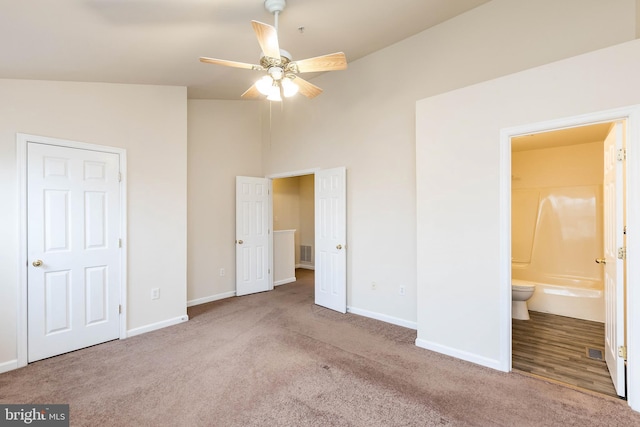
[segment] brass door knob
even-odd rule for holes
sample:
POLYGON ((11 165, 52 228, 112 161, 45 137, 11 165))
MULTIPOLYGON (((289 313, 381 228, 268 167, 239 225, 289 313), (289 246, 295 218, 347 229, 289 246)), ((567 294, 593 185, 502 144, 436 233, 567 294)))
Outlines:
POLYGON ((341 250, 342 249, 342 245, 338 244, 336 247, 336 249, 341 250))
POLYGON ((34 261, 33 261, 32 265, 35 267, 39 267, 44 263, 40 260, 36 260, 34 261))
POLYGON ((238 240, 237 243, 239 244, 243 244, 243 240, 238 240))
POLYGON ((595 261, 596 263, 601 264, 606 264, 606 259, 602 258, 597 258, 595 261))

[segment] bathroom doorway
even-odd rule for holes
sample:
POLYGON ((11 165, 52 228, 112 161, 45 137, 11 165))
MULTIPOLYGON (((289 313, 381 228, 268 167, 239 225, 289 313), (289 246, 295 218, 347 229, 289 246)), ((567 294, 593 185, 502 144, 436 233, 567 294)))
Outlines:
POLYGON ((626 396, 624 360, 611 352, 625 346, 624 287, 625 259, 615 260, 617 254, 604 254, 606 246, 624 247, 624 147, 615 147, 615 143, 624 144, 626 120, 613 120, 519 135, 511 137, 511 278, 536 283, 536 290, 528 302, 531 320, 512 320, 512 368, 578 387, 614 396, 626 396), (619 170, 617 186, 609 186, 612 174, 605 164, 617 166, 619 170), (616 194, 621 203, 615 204, 616 194))

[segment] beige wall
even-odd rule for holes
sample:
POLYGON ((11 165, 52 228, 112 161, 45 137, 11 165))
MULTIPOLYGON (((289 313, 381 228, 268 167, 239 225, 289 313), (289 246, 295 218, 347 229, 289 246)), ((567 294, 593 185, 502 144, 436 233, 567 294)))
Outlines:
POLYGON ((640 38, 640 0, 636 0, 636 38, 640 38))
MULTIPOLYGON (((300 180, 300 237, 299 244, 313 247, 312 248, 312 266, 315 262, 313 261, 315 253, 315 198, 314 175, 304 175, 299 178, 300 180)), ((299 249, 298 251, 298 258, 299 256, 299 249)))
POLYGON ((273 218, 274 230, 280 230, 295 229, 295 246, 296 250, 295 255, 295 261, 296 265, 300 265, 300 254, 299 245, 315 246, 314 175, 304 175, 296 177, 273 179, 273 218))
POLYGON ((300 211, 300 177, 291 177, 287 178, 273 179, 273 224, 274 230, 295 230, 294 238, 295 256, 295 265, 299 264, 300 260, 299 246, 300 242, 300 226, 301 222, 300 211))
POLYGON ((0 198, 3 202, 0 211, 0 300, 0 367, 16 359, 16 321, 18 241, 18 208, 16 150, 16 132, 123 148, 127 150, 128 218, 128 331, 173 321, 186 315, 186 166, 187 143, 186 126, 186 88, 175 87, 13 80, 0 80, 0 198), (161 299, 150 300, 150 289, 156 287, 161 289, 161 299))
POLYGON ((500 266, 503 261, 500 254, 500 131, 505 128, 601 111, 640 103, 640 40, 626 43, 423 100, 417 103, 417 147, 418 255, 422 261, 418 264, 418 339, 423 345, 491 366, 507 366, 508 362, 500 352, 501 333, 508 326, 501 323, 501 283, 500 266), (455 162, 456 169, 448 167, 455 162))
POLYGON ((549 187, 561 187, 591 185, 601 185, 603 181, 603 141, 541 149, 512 152, 513 189, 549 187))
MULTIPOLYGON (((348 305, 360 312, 378 314, 386 320, 400 320, 409 327, 416 319, 416 189, 415 102, 419 99, 629 40, 635 38, 635 0, 600 1, 596 0, 543 0, 532 2, 494 0, 465 14, 350 64, 347 70, 327 73, 314 79, 313 83, 323 88, 325 93, 311 101, 299 98, 284 104, 282 110, 263 107, 263 144, 264 170, 266 174, 284 173, 315 168, 345 166, 347 170, 348 305), (399 286, 406 286, 406 296, 399 296, 399 286), (371 282, 377 282, 377 289, 372 289, 371 282)), ((455 158, 444 156, 440 160, 443 167, 459 170, 455 158)))
POLYGON ((188 300, 190 305, 235 295, 235 176, 263 176, 261 167, 260 124, 259 108, 258 103, 238 101, 188 100, 188 194, 188 300), (225 268, 225 276, 220 276, 220 268, 225 268))

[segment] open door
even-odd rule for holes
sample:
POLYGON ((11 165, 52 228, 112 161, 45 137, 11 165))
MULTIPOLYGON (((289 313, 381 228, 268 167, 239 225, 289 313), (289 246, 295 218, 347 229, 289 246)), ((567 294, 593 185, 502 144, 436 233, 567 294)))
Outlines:
POLYGON ((625 397, 625 371, 624 358, 620 354, 619 349, 625 346, 624 299, 624 265, 623 216, 624 210, 623 171, 624 151, 623 153, 624 123, 618 121, 612 127, 604 143, 604 260, 596 260, 604 264, 605 306, 605 359, 616 391, 619 396, 625 397))
POLYGON ((315 173, 315 238, 316 242, 315 261, 315 304, 346 314, 346 169, 342 167, 332 169, 322 170, 315 173))
POLYGON ((238 176, 236 180, 236 295, 240 296, 265 291, 272 289, 270 270, 271 258, 270 254, 271 240, 269 216, 270 210, 269 198, 270 190, 270 180, 265 178, 246 177, 238 176))

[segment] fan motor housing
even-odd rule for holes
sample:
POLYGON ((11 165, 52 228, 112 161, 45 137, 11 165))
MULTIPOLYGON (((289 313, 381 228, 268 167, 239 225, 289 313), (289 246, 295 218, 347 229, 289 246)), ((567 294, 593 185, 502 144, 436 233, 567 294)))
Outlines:
POLYGON ((278 12, 282 12, 286 6, 286 0, 265 0, 264 4, 266 10, 273 14, 273 13, 278 12))

